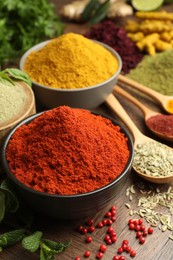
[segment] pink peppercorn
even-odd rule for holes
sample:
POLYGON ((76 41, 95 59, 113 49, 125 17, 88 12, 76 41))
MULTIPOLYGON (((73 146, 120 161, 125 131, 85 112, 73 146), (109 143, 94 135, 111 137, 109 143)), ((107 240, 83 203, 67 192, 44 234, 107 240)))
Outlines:
POLYGON ((84 255, 85 257, 89 257, 90 255, 90 251, 86 251, 84 255))
POLYGON ((152 234, 154 231, 155 230, 151 227, 149 227, 148 230, 148 234, 152 234))
POLYGON ((103 254, 107 249, 106 245, 102 244, 100 246, 100 250, 103 254))
POLYGON ((95 227, 93 226, 89 226, 88 228, 88 232, 93 233, 95 229, 95 227))
POLYGON ((97 225, 97 227, 102 228, 103 227, 103 223, 100 221, 97 225))
POLYGON ((112 216, 111 218, 112 222, 115 222, 116 220, 116 216, 112 216))
POLYGON ((107 219, 103 219, 102 222, 103 225, 105 226, 107 223, 107 219))
POLYGON ((114 255, 113 260, 119 260, 119 256, 115 256, 114 255))
POLYGON ((120 256, 119 259, 120 260, 125 260, 125 257, 124 256, 120 256))
POLYGON ((94 224, 94 220, 93 219, 89 219, 87 222, 88 227, 89 226, 92 226, 94 224))
POLYGON ((117 249, 118 254, 122 254, 123 252, 123 248, 121 246, 119 249, 118 247, 118 251, 117 249))
POLYGON ((111 226, 112 225, 112 221, 113 220, 109 219, 107 221, 107 226, 111 226))
POLYGON ((86 236, 86 241, 87 243, 91 243, 92 241, 92 237, 88 236, 87 238, 86 236))
POLYGON ((107 233, 111 234, 113 231, 114 233, 114 231, 113 227, 109 227, 107 230, 107 233))
POLYGON ((130 252, 130 256, 133 257, 137 256, 136 255, 136 251, 135 250, 131 250, 130 252))
POLYGON ((81 231, 82 234, 86 234, 87 232, 87 228, 85 228, 83 227, 81 231))
POLYGON ((98 252, 96 256, 97 259, 101 259, 103 257, 103 253, 102 252, 98 252))
POLYGON ((107 211, 105 215, 107 218, 111 217, 111 212, 109 211, 107 211))

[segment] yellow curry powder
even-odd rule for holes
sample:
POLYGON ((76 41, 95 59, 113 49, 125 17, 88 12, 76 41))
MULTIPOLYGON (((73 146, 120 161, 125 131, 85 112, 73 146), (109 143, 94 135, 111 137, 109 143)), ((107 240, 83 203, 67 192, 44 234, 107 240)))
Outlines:
POLYGON ((171 112, 169 113, 173 114, 173 100, 170 100, 167 105, 167 108, 168 112, 171 112))
POLYGON ((49 87, 55 88, 68 89, 82 88, 92 86, 103 82, 111 77, 115 74, 118 69, 119 64, 117 59, 105 48, 99 44, 81 35, 73 33, 67 33, 52 40, 41 49, 37 51, 33 51, 28 57, 24 66, 24 70, 30 77, 33 81, 49 87))

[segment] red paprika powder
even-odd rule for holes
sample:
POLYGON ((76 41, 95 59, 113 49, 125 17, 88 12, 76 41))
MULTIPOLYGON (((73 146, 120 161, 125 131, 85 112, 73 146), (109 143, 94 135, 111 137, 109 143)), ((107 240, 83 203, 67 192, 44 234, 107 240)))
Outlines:
POLYGON ((128 141, 126 136, 121 131, 120 127, 113 124, 110 120, 98 115, 96 115, 87 110, 67 107, 69 106, 60 106, 60 107, 44 112, 27 125, 23 125, 17 129, 10 140, 6 150, 6 154, 10 169, 17 179, 26 185, 38 191, 45 192, 52 194, 58 194, 67 195, 85 193, 99 188, 109 183, 119 175, 123 170, 128 160, 129 156, 128 141))
POLYGON ((168 136, 173 136, 173 115, 165 115, 160 114, 151 117, 147 119, 146 123, 150 129, 151 129, 161 134, 168 136))

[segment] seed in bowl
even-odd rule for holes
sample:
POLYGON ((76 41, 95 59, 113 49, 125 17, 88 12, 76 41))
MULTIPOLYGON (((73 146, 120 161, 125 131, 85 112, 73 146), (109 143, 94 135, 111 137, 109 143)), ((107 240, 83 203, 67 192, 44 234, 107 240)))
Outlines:
POLYGON ((30 76, 33 82, 41 84, 45 86, 53 88, 70 89, 83 88, 97 85, 109 79, 116 73, 119 68, 119 64, 118 60, 114 57, 112 53, 105 48, 104 46, 85 37, 81 35, 73 33, 67 33, 50 41, 44 45, 41 49, 33 51, 27 57, 23 67, 24 71, 30 76))
POLYGON ((54 109, 41 113, 28 124, 22 125, 16 129, 9 141, 6 151, 6 157, 11 171, 20 182, 33 189, 51 194, 71 195, 84 193, 96 190, 108 184, 114 180, 122 173, 128 162, 130 154, 127 137, 121 130, 120 126, 113 124, 110 119, 93 113, 88 110, 73 108, 66 106, 61 106, 54 109))

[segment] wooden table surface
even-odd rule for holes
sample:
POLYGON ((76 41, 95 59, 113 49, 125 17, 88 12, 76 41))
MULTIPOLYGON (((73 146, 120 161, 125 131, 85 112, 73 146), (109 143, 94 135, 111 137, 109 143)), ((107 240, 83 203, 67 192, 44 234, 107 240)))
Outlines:
MULTIPOLYGON (((128 238, 130 245, 138 252, 134 260, 173 260, 173 241, 169 239, 170 231, 163 232, 156 227, 153 234, 147 236, 146 241, 142 246, 135 237, 135 232, 128 229, 128 220, 131 218, 138 218, 138 215, 131 217, 129 214, 129 210, 125 205, 125 203, 130 203, 132 210, 137 209, 138 197, 142 195, 137 187, 136 191, 131 202, 126 195, 126 191, 129 186, 133 184, 136 185, 143 183, 147 188, 149 190, 154 187, 159 187, 162 191, 167 190, 168 186, 173 186, 172 184, 154 186, 150 183, 144 181, 138 177, 136 173, 132 170, 122 190, 119 190, 114 199, 109 206, 102 211, 97 213, 94 217, 95 223, 103 219, 105 212, 113 205, 115 205, 117 210, 117 220, 113 224, 113 228, 115 229, 117 236, 117 243, 107 246, 107 250, 102 259, 111 260, 117 253, 117 249, 120 247, 123 240, 128 238)), ((81 257, 81 259, 90 259, 94 260, 100 244, 104 243, 104 239, 106 228, 98 229, 91 235, 93 239, 93 243, 85 243, 85 235, 82 235, 75 230, 77 225, 84 225, 86 219, 71 221, 54 220, 46 218, 37 218, 35 224, 35 229, 43 231, 45 237, 49 239, 64 242, 72 240, 71 246, 62 253, 57 255, 55 259, 66 260, 73 260, 77 255, 81 257), (86 250, 90 250, 91 254, 90 258, 85 258, 83 255, 86 250)), ((143 133, 159 141, 161 141, 152 134, 149 131, 145 125, 143 115, 141 111, 129 102, 117 95, 117 97, 127 112, 138 127, 143 133)), ((3 251, 0 255, 0 259, 5 260, 26 260, 24 259, 34 260, 39 259, 39 255, 35 253, 33 254, 29 253, 22 248, 20 244, 18 244, 3 251)), ((73 23, 67 23, 66 26, 65 33, 70 31, 80 33, 84 33, 88 27, 85 24, 81 25, 73 23)), ((133 92, 143 103, 158 111, 163 112, 152 100, 145 96, 135 92, 133 92)), ((105 104, 104 104, 94 110, 110 115, 121 122, 121 120, 107 108, 105 104)), ((62 5, 71 1, 66 1, 52 0, 56 5, 57 13, 62 5)), ((133 259, 127 253, 123 253, 126 259, 133 259)), ((157 210, 162 212, 166 212, 165 208, 158 208, 157 210)), ((145 225, 148 227, 150 225, 144 221, 145 225)))

